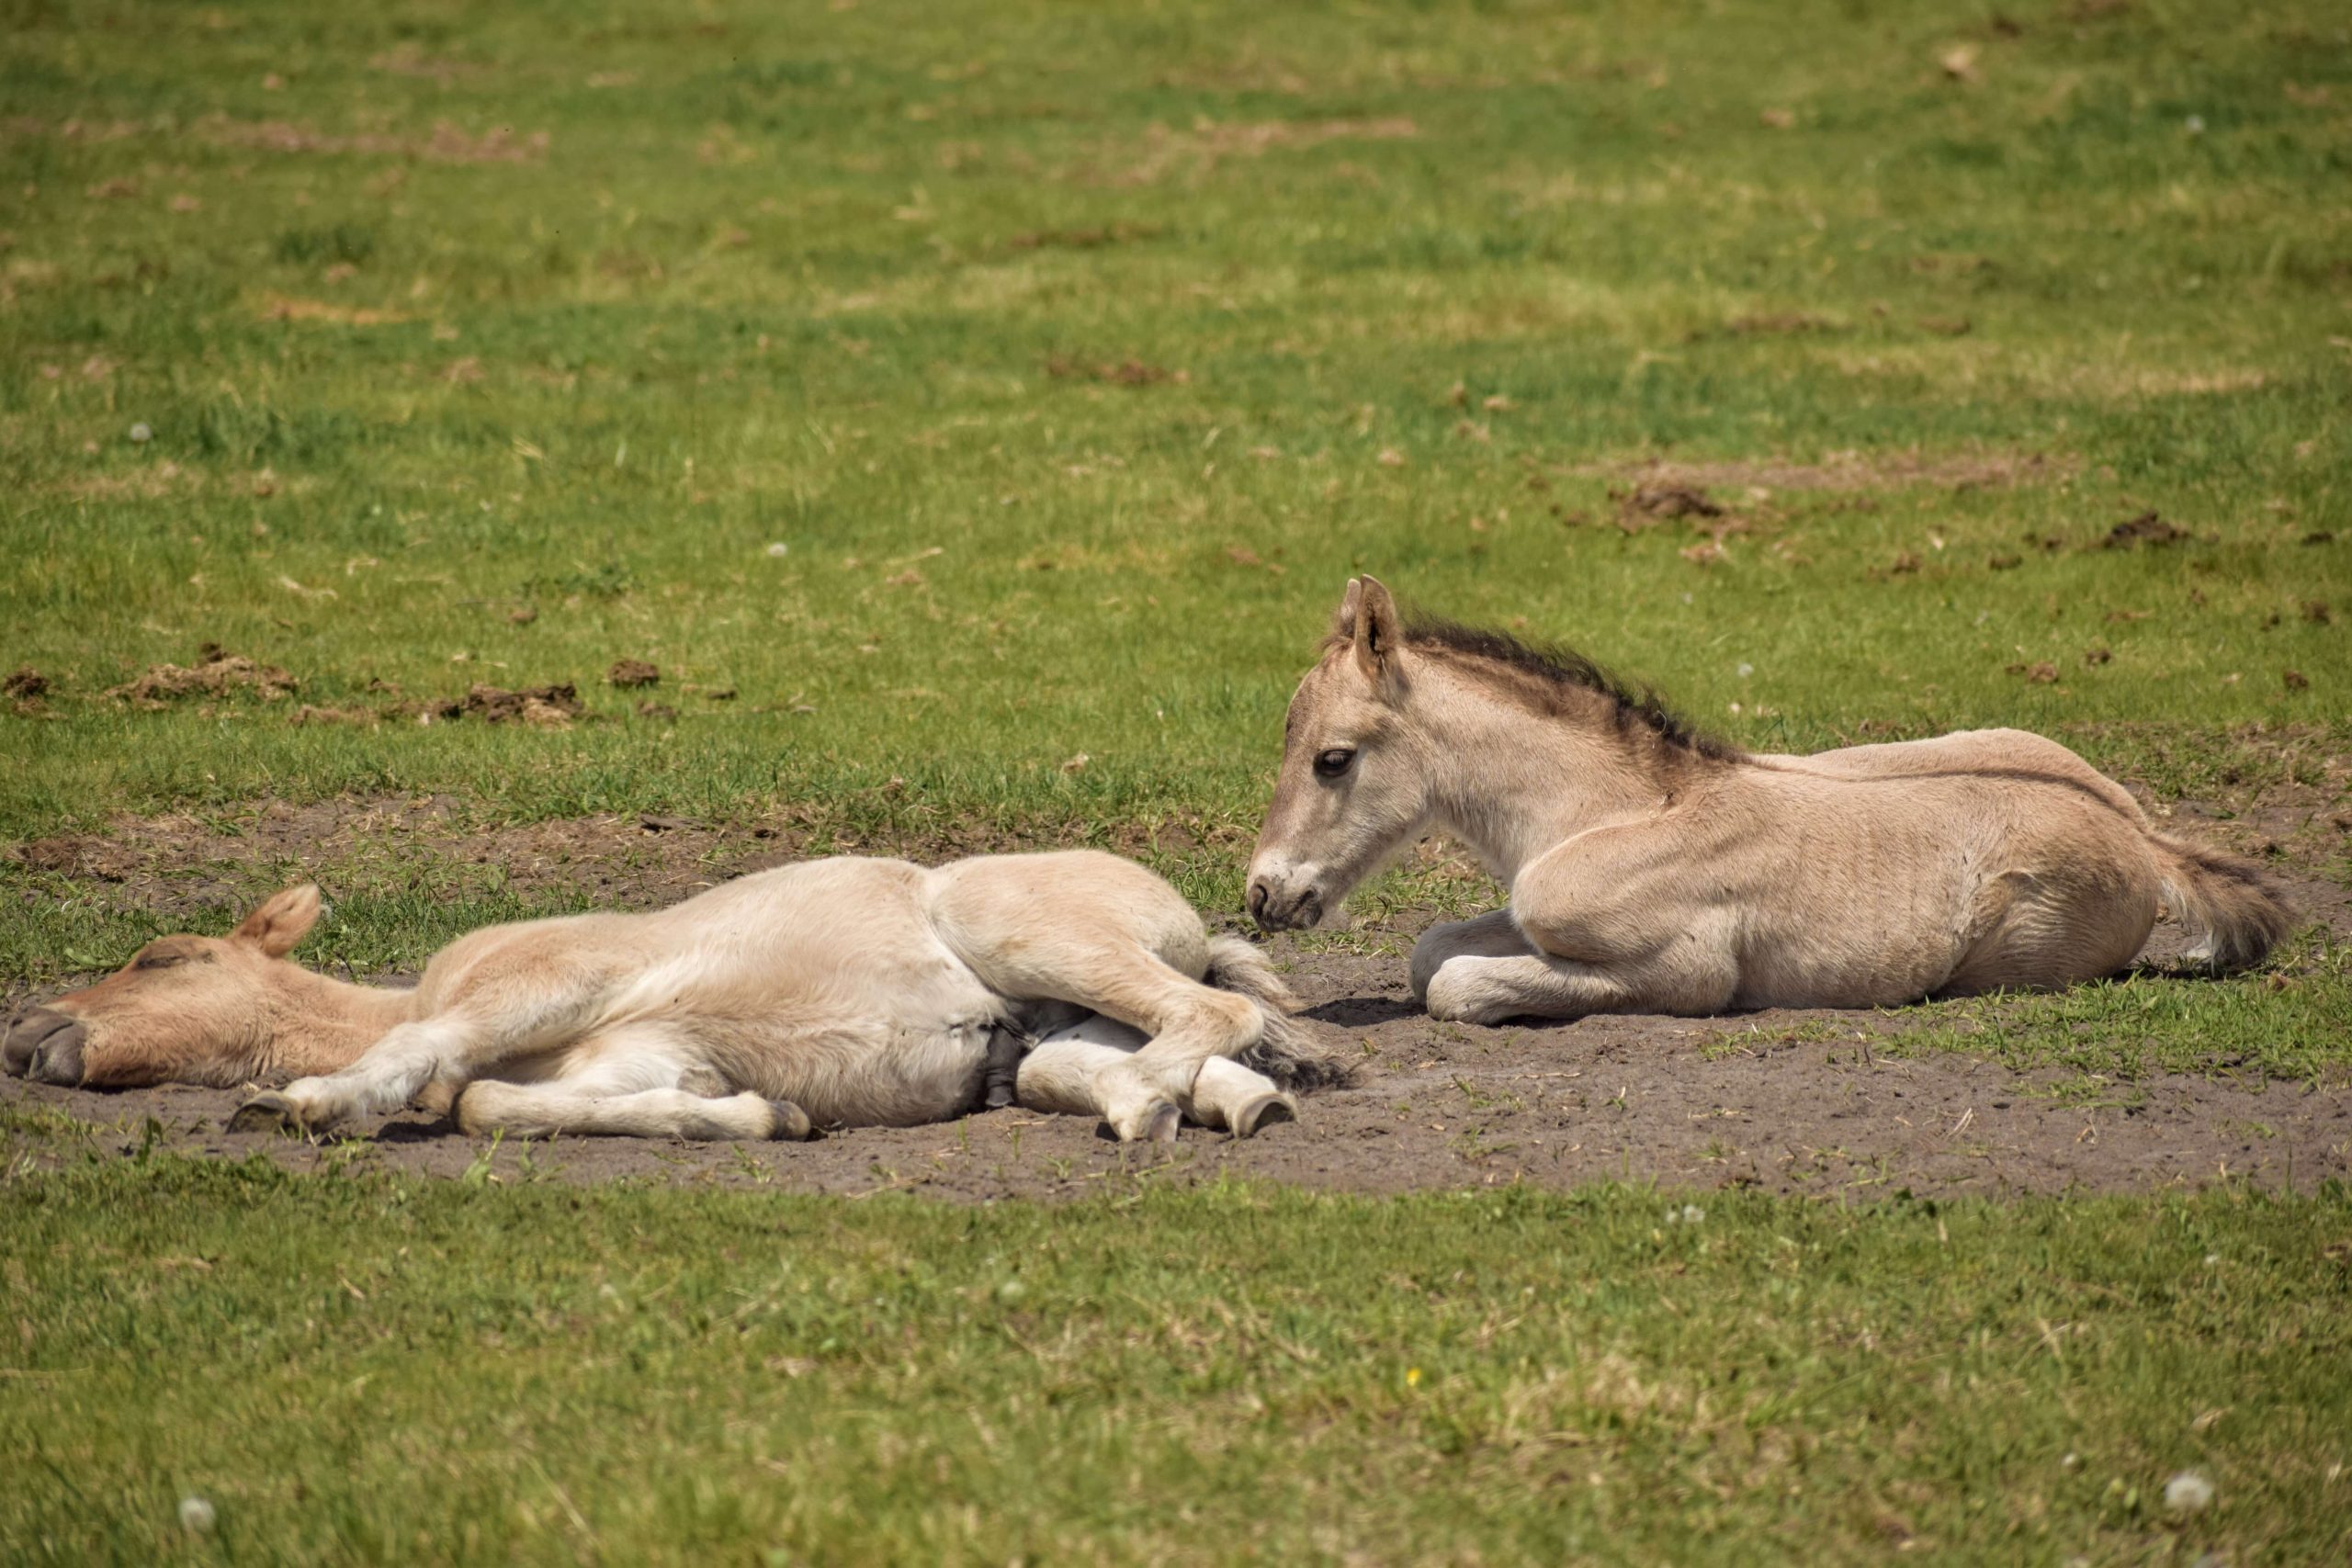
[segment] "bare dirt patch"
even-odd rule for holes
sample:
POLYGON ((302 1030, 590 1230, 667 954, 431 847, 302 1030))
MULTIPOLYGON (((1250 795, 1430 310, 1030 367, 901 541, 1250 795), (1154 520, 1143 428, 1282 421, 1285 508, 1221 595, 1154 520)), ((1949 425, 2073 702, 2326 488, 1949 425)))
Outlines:
POLYGON ((1301 1120, 1241 1143, 1191 1128, 1172 1148, 1104 1143, 1091 1122, 1006 1109, 929 1128, 847 1130, 808 1145, 708 1145, 561 1139, 528 1149, 470 1141, 426 1113, 408 1111, 322 1144, 224 1132, 237 1093, 176 1087, 106 1095, 5 1080, 0 1109, 57 1112, 81 1125, 40 1141, 18 1135, 18 1155, 49 1164, 160 1148, 226 1159, 262 1155, 298 1168, 322 1168, 349 1161, 444 1177, 483 1169, 505 1180, 649 1179, 853 1194, 910 1189, 960 1201, 1071 1197, 1136 1180, 1192 1182, 1230 1174, 1363 1193, 1526 1183, 1562 1189, 1601 1179, 1654 1181, 1667 1188, 1752 1187, 1853 1200, 1896 1195, 2160 1190, 2232 1180, 2301 1190, 2352 1173, 2352 1085, 2234 1084, 2186 1075, 2143 1078, 2122 1102, 2073 1104, 2051 1093, 2058 1075, 2018 1073, 1957 1054, 1885 1055, 1894 1027, 1878 1014, 1776 1010, 1709 1021, 1617 1015, 1562 1025, 1486 1029, 1436 1024, 1409 1006, 1397 961, 1292 954, 1293 975, 1317 1020, 1349 1042, 1364 1064, 1358 1087, 1309 1096, 1301 1120))
MULTIPOLYGON (((1193 1181, 1231 1174, 1358 1192, 1634 1179, 1673 1188, 1745 1186, 1840 1197, 2161 1188, 2232 1180, 2301 1190, 2352 1174, 2352 1077, 2308 1085, 2159 1073, 2086 1104, 2067 1074, 2011 1069, 1947 1049, 1903 1052, 1917 1015, 1790 1009, 1702 1020, 1631 1015, 1491 1029, 1436 1023, 1410 1005, 1400 955, 1323 951, 1329 938, 1273 944, 1315 1020, 1363 1065, 1358 1086, 1309 1097, 1301 1122, 1241 1144, 1193 1129, 1170 1150, 1102 1143, 1090 1122, 1004 1110, 932 1128, 842 1131, 812 1145, 707 1145, 566 1139, 527 1149, 471 1142, 424 1112, 403 1112, 322 1145, 223 1131, 237 1094, 180 1087, 105 1095, 6 1080, 0 1097, 12 1156, 50 1164, 163 1147, 218 1158, 264 1156, 304 1169, 362 1163, 443 1176, 488 1173, 502 1180, 654 1179, 854 1194, 909 1189, 963 1201, 1074 1196, 1123 1183, 1193 1181)), ((256 866, 304 867, 368 854, 459 859, 525 896, 571 895, 605 907, 645 908, 808 852, 818 830, 793 824, 707 824, 664 817, 613 817, 477 829, 456 803, 421 800, 264 807, 232 825, 184 816, 118 824, 114 834, 62 836, 18 847, 28 870, 112 884, 103 896, 213 929, 252 895, 256 866)), ((2352 936, 2352 893, 2318 874, 2341 847, 2340 809, 2320 792, 2273 785, 2232 807, 2174 807, 2172 826, 2273 861, 2309 918, 2352 936)), ((933 860, 976 850, 1036 846, 1003 841, 869 847, 933 860)), ((0 1010, 14 1011, 31 993, 14 976, 0 981, 0 1010)), ((2177 953, 2175 928, 2162 927, 2147 958, 2161 964, 2177 953)), ((1395 921, 1398 948, 1428 916, 1395 921)))
POLYGON ((1574 474, 1633 482, 1637 491, 1744 489, 1846 491, 1929 486, 1951 489, 1998 488, 2053 481, 2073 475, 2081 466, 2074 457, 2040 453, 1924 453, 1915 450, 1885 453, 1836 452, 1811 463, 1782 458, 1690 461, 1658 458, 1577 466, 1574 474))

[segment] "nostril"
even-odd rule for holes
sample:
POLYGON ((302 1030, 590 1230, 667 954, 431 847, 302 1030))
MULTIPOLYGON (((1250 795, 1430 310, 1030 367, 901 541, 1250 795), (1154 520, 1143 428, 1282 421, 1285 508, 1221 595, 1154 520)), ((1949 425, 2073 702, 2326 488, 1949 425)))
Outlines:
POLYGON ((72 1021, 62 1014, 44 1007, 36 1007, 27 1010, 13 1021, 0 1048, 0 1065, 9 1076, 22 1076, 27 1073, 40 1045, 70 1024, 72 1021))
POLYGON ((82 1047, 84 1029, 74 1023, 48 1036, 35 1050, 28 1066, 28 1076, 36 1081, 64 1087, 78 1087, 84 1079, 82 1047))
POLYGON ((1253 918, 1262 918, 1270 894, 1269 884, 1261 877, 1254 879, 1249 884, 1246 899, 1248 910, 1253 918))

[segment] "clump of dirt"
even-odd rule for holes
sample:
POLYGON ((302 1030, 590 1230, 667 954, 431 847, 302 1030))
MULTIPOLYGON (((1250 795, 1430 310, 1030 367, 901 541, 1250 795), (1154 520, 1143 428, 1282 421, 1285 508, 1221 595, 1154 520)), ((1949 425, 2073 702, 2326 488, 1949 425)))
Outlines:
POLYGON ((433 716, 445 720, 471 716, 491 724, 516 722, 539 728, 564 728, 585 712, 573 684, 568 682, 512 691, 485 684, 474 684, 464 698, 437 705, 433 716))
POLYGON ((658 684, 661 678, 660 669, 650 661, 625 658, 617 660, 610 667, 607 675, 608 683, 616 688, 628 689, 649 687, 658 684))
POLYGON ((2101 540, 2099 547, 2110 549, 2137 547, 2142 545, 2163 546, 2193 539, 2192 534, 2165 520, 2154 510, 2149 510, 2113 526, 2101 540))
POLYGON ((0 682, 0 695, 8 699, 12 712, 19 717, 39 717, 46 716, 49 711, 45 697, 51 688, 51 681, 28 664, 21 667, 0 682))
POLYGON ((168 663, 154 665, 130 682, 106 692, 106 696, 126 700, 132 707, 147 711, 161 710, 174 701, 192 696, 224 697, 237 691, 250 691, 265 702, 277 702, 299 688, 300 682, 280 667, 262 664, 247 657, 229 653, 209 643, 201 651, 201 662, 190 668, 168 663))
POLYGON ((1643 483, 1628 491, 1610 490, 1610 497, 1618 506, 1618 526, 1629 535, 1663 521, 1689 518, 1718 518, 1726 511, 1699 486, 1677 483, 1643 483))

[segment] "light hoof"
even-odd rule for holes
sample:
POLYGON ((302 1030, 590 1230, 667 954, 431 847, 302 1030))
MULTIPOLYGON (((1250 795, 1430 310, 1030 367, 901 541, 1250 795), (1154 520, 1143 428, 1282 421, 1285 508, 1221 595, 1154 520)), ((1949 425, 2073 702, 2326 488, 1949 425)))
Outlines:
POLYGON ((239 1134, 269 1133, 300 1134, 308 1130, 293 1102, 282 1093, 272 1091, 256 1095, 240 1105, 228 1121, 227 1131, 239 1134))
POLYGON ((1289 1094, 1276 1093, 1261 1097, 1243 1107, 1231 1122, 1231 1134, 1238 1139, 1248 1139, 1267 1127, 1298 1121, 1298 1110, 1295 1100, 1289 1094))
POLYGON ((788 1101, 768 1100, 767 1104, 774 1120, 769 1137, 775 1141, 810 1141, 817 1135, 810 1119, 801 1108, 788 1101))
POLYGON ((1129 1124, 1118 1119, 1107 1119, 1098 1125, 1098 1136, 1113 1141, 1123 1142, 1173 1143, 1177 1139, 1182 1119, 1181 1110, 1171 1100, 1154 1100, 1129 1124))

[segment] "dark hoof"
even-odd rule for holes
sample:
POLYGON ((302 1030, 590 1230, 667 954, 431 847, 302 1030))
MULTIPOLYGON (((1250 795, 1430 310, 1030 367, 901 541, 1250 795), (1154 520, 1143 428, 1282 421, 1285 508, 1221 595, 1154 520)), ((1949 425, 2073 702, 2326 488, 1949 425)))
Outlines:
POLYGON ((1236 1138, 1249 1138, 1267 1127, 1298 1121, 1295 1102, 1287 1095, 1276 1094, 1263 1097, 1242 1110, 1230 1131, 1236 1138))
POLYGON ((291 1101, 280 1093, 266 1092, 244 1101, 229 1119, 226 1131, 238 1134, 270 1133, 300 1134, 306 1130, 291 1101))
POLYGON ((777 1141, 811 1141, 816 1135, 815 1129, 806 1112, 789 1101, 769 1100, 768 1105, 774 1118, 770 1139, 777 1141))

